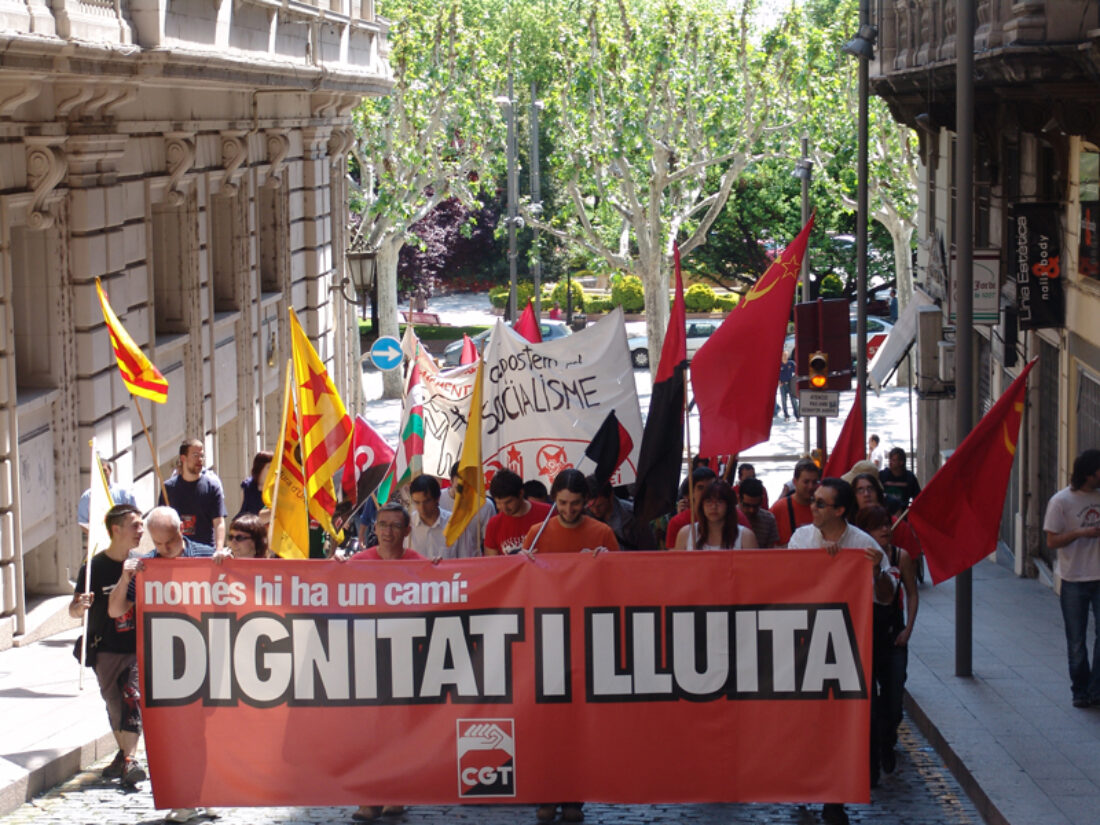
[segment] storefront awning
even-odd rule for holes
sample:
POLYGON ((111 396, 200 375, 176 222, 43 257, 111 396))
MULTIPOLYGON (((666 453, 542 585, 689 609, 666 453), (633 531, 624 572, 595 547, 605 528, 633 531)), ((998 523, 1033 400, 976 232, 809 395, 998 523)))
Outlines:
POLYGON ((905 308, 900 314, 886 340, 878 350, 868 369, 868 381, 873 391, 878 392, 890 378, 915 341, 917 326, 917 314, 922 306, 935 306, 934 300, 918 289, 914 289, 913 295, 905 308))

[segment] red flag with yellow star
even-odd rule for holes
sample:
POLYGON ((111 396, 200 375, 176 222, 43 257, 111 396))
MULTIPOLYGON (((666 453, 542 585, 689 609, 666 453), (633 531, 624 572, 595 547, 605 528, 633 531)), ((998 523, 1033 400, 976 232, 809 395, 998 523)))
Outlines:
POLYGON ((908 512, 908 519, 921 543, 933 582, 937 584, 968 569, 995 550, 1025 402, 1027 376, 1035 363, 1035 358, 1024 369, 991 409, 983 417, 913 501, 908 512))
MULTIPOLYGON (((353 433, 353 424, 321 360, 306 336, 292 307, 290 313, 294 379, 299 403, 302 464, 304 470, 307 501, 321 503, 330 516, 335 503, 332 481, 334 474, 344 466, 353 433)), ((330 519, 317 519, 328 532, 335 535, 330 519)))
POLYGON ((700 417, 699 455, 736 455, 746 448, 768 440, 773 416, 783 344, 803 258, 814 220, 813 215, 799 234, 744 296, 720 327, 707 340, 695 355, 690 367, 692 386, 700 417))

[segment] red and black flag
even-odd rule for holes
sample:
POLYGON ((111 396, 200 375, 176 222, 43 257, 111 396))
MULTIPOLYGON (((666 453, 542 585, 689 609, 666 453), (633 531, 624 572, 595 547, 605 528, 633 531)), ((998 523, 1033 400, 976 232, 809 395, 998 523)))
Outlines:
POLYGON ((628 458, 633 448, 633 442, 628 432, 618 420, 613 409, 608 414, 585 451, 585 455, 597 465, 593 473, 598 485, 602 486, 610 480, 623 462, 628 458))
POLYGON ((651 395, 651 399, 640 450, 634 506, 636 517, 644 523, 672 511, 675 506, 683 458, 684 432, 685 373, 687 365, 685 304, 678 245, 674 245, 675 277, 675 296, 651 395))

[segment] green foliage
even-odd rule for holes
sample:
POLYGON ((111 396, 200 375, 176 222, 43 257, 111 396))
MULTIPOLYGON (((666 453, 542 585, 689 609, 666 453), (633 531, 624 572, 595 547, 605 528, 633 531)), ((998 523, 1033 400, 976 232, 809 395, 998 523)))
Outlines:
POLYGON ((832 298, 841 297, 844 292, 844 284, 840 277, 833 273, 829 273, 822 278, 819 293, 820 297, 825 298, 832 298))
MULTIPOLYGON (((550 296, 550 305, 552 306, 553 302, 557 302, 563 311, 567 308, 566 292, 568 281, 563 279, 558 282, 551 291, 550 296)), ((581 285, 574 279, 571 284, 572 302, 572 308, 574 312, 582 311, 587 307, 586 298, 581 285)))
POLYGON ((684 298, 686 310, 694 312, 708 312, 712 310, 715 305, 716 299, 716 295, 713 289, 709 286, 705 284, 694 284, 686 290, 684 298))
MULTIPOLYGON (((511 287, 507 284, 492 287, 489 291, 490 302, 495 308, 502 309, 507 308, 511 287)), ((532 282, 524 281, 517 281, 517 311, 521 313, 528 301, 534 298, 534 286, 532 282)))
POLYGON ((727 312, 735 308, 738 302, 736 296, 732 295, 717 295, 715 300, 714 309, 720 311, 727 312))
POLYGON ((641 279, 634 275, 616 275, 612 282, 610 303, 614 306, 621 306, 624 312, 633 313, 641 312, 644 308, 644 291, 641 279))
POLYGON ((588 314, 607 313, 614 309, 615 305, 611 299, 600 297, 590 296, 586 296, 585 301, 585 309, 588 314))

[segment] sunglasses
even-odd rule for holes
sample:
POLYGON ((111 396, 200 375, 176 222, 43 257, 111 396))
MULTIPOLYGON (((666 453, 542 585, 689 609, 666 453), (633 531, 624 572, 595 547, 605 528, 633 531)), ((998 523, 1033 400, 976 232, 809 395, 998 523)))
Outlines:
POLYGON ((814 497, 811 502, 812 506, 818 509, 822 509, 837 506, 834 504, 829 503, 818 497, 814 497))
POLYGON ((240 533, 231 533, 226 537, 230 541, 239 542, 250 541, 252 540, 252 536, 248 534, 240 533))

